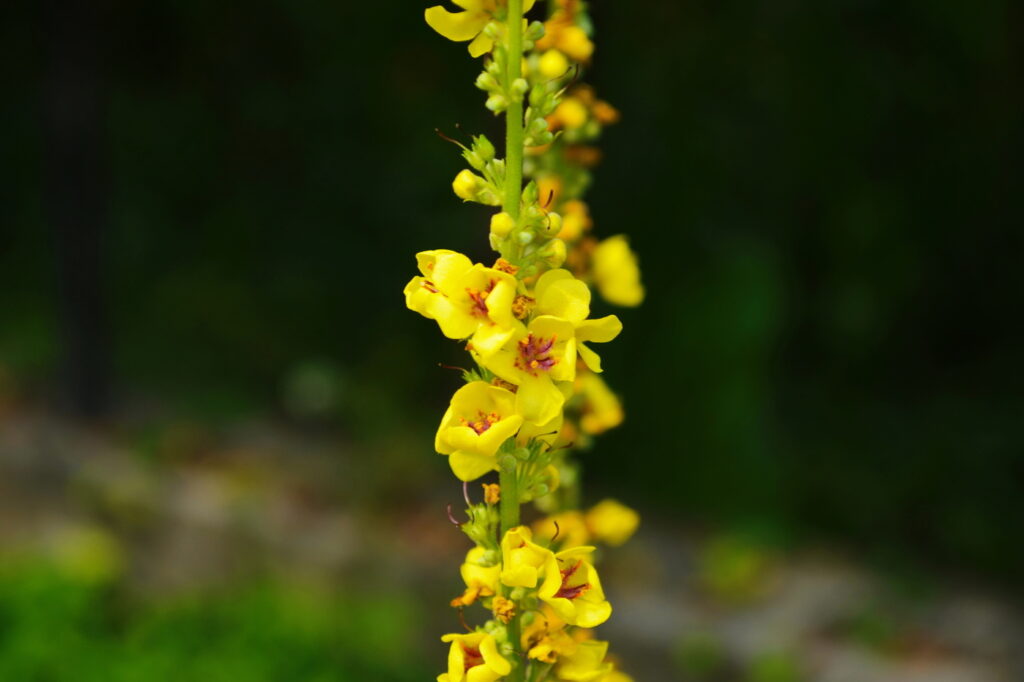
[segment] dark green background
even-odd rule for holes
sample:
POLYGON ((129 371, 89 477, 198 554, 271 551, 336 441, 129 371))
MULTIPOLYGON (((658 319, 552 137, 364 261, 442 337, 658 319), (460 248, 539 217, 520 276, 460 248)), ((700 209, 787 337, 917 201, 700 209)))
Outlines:
MULTIPOLYGON (((1021 185, 1022 53, 1011 27, 1024 24, 1021 5, 999 0, 664 2, 594 2, 598 49, 590 79, 624 116, 607 135, 591 199, 598 234, 628 233, 640 255, 649 297, 643 308, 621 312, 627 331, 605 350, 607 378, 626 398, 629 420, 588 455, 591 485, 688 523, 736 523, 795 538, 822 536, 884 556, 894 551, 960 570, 1009 577, 1024 564, 1017 498, 1022 478, 1021 185)), ((343 391, 331 421, 359 440, 398 430, 420 435, 428 458, 430 431, 457 379, 435 364, 465 362, 457 347, 402 305, 401 288, 413 272, 416 250, 445 247, 486 258, 486 210, 460 205, 448 187, 461 161, 432 131, 500 132, 472 84, 479 65, 423 25, 420 2, 117 2, 97 3, 103 279, 114 409, 131 408, 142 395, 182 414, 212 419, 281 412, 282 387, 295 368, 311 362, 331 369, 343 391)), ((58 3, 23 3, 0 28, 9 75, 2 110, 3 189, 0 198, 0 357, 31 397, 62 404, 67 328, 59 313, 53 220, 56 201, 44 179, 54 172, 44 109, 52 54, 62 48, 46 12, 58 3)))

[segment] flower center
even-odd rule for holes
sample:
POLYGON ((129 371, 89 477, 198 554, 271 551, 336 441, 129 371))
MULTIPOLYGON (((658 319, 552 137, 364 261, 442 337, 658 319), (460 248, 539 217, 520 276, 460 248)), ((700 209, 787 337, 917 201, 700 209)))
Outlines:
POLYGON ((571 600, 576 599, 590 589, 590 584, 585 582, 575 585, 569 584, 575 574, 576 574, 583 563, 582 558, 568 568, 560 570, 562 578, 562 585, 554 597, 561 598, 565 598, 571 600))
POLYGON ((486 302, 486 298, 494 288, 497 282, 492 280, 484 291, 467 287, 466 292, 469 298, 469 310, 470 314, 476 317, 487 318, 489 313, 489 309, 486 302))
POLYGON ((500 420, 500 416, 495 412, 488 414, 481 410, 477 414, 477 419, 473 421, 465 418, 461 418, 462 424, 471 428, 480 436, 489 429, 492 425, 500 420))
POLYGON ((554 336, 547 340, 535 337, 532 333, 518 342, 518 356, 515 361, 515 366, 520 369, 536 376, 539 371, 549 371, 558 361, 550 354, 558 337, 554 336))
POLYGON ((483 657, 478 648, 473 648, 462 644, 464 655, 464 668, 467 673, 472 668, 481 665, 483 665, 484 661, 483 657))

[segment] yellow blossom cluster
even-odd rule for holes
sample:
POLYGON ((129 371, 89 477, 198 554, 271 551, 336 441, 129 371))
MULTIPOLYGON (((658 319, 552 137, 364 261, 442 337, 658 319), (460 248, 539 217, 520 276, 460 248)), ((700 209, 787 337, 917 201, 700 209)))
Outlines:
POLYGON ((418 272, 403 289, 407 307, 436 323, 445 337, 462 342, 474 361, 440 421, 433 445, 465 487, 468 521, 453 520, 473 543, 460 569, 464 589, 451 601, 468 632, 441 638, 450 645, 447 668, 438 682, 536 681, 631 682, 608 657, 608 643, 596 639, 594 630, 613 614, 594 563, 601 553, 592 542, 614 548, 628 540, 640 524, 637 512, 611 499, 580 512, 578 464, 572 456, 593 437, 619 425, 625 417, 620 400, 601 378, 603 368, 597 345, 615 340, 623 326, 615 314, 593 315, 591 285, 612 305, 636 306, 644 297, 636 258, 622 234, 598 242, 592 235, 593 221, 583 196, 599 154, 593 142, 620 114, 578 78, 595 51, 586 4, 581 0, 547 0, 547 21, 528 19, 534 0, 452 0, 458 10, 439 5, 424 10, 427 23, 445 38, 469 44, 469 53, 484 65, 475 85, 487 95, 486 108, 506 118, 505 158, 498 158, 493 144, 482 134, 460 148, 468 165, 452 181, 452 190, 461 200, 499 208, 491 217, 487 241, 498 254, 493 263, 480 263, 454 250, 434 249, 416 254, 418 272), (497 480, 482 482, 482 502, 472 503, 467 483, 497 474, 497 480), (461 611, 482 605, 487 621, 471 627, 461 611), (538 518, 529 525, 522 521, 523 505, 531 502, 538 518))

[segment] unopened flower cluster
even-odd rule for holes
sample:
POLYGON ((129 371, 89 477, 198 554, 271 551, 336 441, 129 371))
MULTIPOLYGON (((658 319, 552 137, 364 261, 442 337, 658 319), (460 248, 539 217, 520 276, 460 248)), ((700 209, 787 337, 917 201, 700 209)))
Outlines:
POLYGON ((459 525, 473 543, 460 569, 465 588, 451 601, 466 632, 442 637, 450 646, 447 669, 438 682, 540 681, 629 682, 594 631, 613 614, 595 565, 599 545, 618 546, 630 538, 639 523, 637 513, 612 499, 580 511, 579 470, 572 453, 589 446, 592 437, 623 422, 621 401, 602 379, 601 345, 614 340, 623 328, 617 315, 592 316, 592 286, 610 305, 637 306, 645 296, 636 259, 624 235, 597 239, 584 195, 600 153, 593 143, 620 114, 580 79, 595 52, 586 4, 579 0, 549 0, 546 21, 528 21, 534 0, 453 0, 458 10, 437 6, 425 10, 426 22, 445 38, 468 43, 470 56, 482 59, 483 69, 476 82, 492 112, 509 116, 505 158, 498 158, 494 144, 481 134, 462 147, 467 167, 452 182, 454 193, 465 201, 497 207, 490 221, 489 244, 498 253, 492 263, 476 263, 457 251, 441 249, 417 253, 418 271, 404 289, 407 307, 436 322, 444 336, 464 343, 474 362, 440 422, 434 446, 462 482, 482 480, 481 503, 468 502, 467 520, 459 525), (533 503, 535 521, 522 523, 520 505, 533 503))

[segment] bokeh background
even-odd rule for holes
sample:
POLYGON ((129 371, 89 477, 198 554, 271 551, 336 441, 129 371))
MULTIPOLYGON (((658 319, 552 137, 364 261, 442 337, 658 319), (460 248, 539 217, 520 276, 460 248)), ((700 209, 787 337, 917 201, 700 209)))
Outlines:
MULTIPOLYGON (((486 257, 486 211, 455 200, 448 182, 462 166, 456 150, 433 134, 501 133, 472 84, 479 65, 424 26, 421 3, 125 1, 14 3, 0 29, 6 85, 0 116, 0 488, 0 678, 14 680, 431 680, 445 658, 436 635, 460 627, 444 604, 458 588, 456 565, 466 544, 442 513, 461 493, 430 446, 433 428, 459 378, 437 365, 465 363, 461 351, 401 303, 417 250, 446 247, 486 257)), ((1020 680, 1021 485, 1024 480, 1024 335, 1021 324, 1022 49, 1012 27, 1024 24, 1020 3, 939 1, 597 2, 592 3, 598 51, 588 78, 624 115, 608 132, 590 201, 599 236, 627 232, 640 256, 649 298, 640 309, 619 311, 627 331, 605 351, 607 377, 626 402, 628 421, 585 454, 588 499, 612 495, 644 512, 645 529, 606 564, 618 615, 607 628, 628 669, 647 680, 961 680, 1020 680)))

